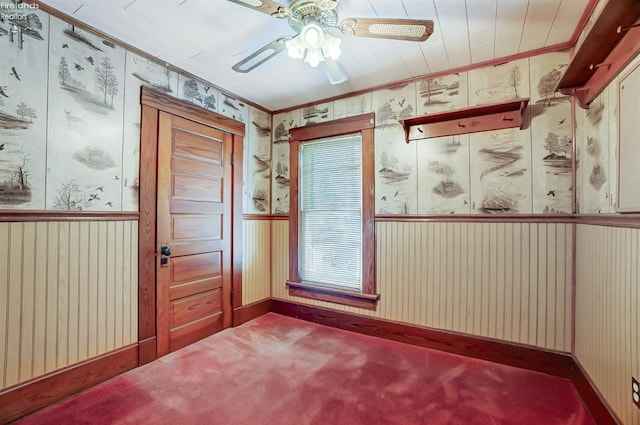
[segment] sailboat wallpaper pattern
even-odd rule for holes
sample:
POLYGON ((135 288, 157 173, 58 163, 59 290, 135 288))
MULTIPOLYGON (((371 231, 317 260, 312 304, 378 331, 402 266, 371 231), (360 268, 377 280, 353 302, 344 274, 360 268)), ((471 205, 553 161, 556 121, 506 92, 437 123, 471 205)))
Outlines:
MULTIPOLYGON (((18 48, 17 42, 11 43, 8 36, 0 37, 0 208, 45 209, 45 171, 47 96, 47 58, 49 30, 49 22, 48 15, 37 10, 26 10, 15 11, 26 19, 17 19, 15 23, 28 22, 32 30, 25 33, 22 50, 18 48)), ((11 21, 0 22, 0 35, 7 34, 11 21)))
POLYGON ((122 209, 122 159, 123 145, 122 126, 124 99, 125 50, 61 20, 51 16, 49 70, 48 140, 47 149, 47 209, 68 210, 118 211, 122 209))

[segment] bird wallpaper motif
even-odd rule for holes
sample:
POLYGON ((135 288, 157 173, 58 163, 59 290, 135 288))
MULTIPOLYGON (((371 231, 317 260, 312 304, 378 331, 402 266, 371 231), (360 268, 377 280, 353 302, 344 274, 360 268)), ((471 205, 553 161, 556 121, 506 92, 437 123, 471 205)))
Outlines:
MULTIPOLYGON (((186 98, 193 103, 246 123, 249 119, 249 108, 244 101, 177 72, 166 65, 140 56, 121 47, 116 43, 34 8, 25 8, 17 12, 26 15, 16 24, 24 24, 22 49, 6 36, 13 22, 0 21, 0 209, 62 210, 67 211, 137 211, 139 194, 140 88, 146 86, 178 98, 186 98)), ((262 131, 270 128, 270 115, 261 111, 266 117, 262 131)), ((265 193, 269 193, 268 172, 265 193)), ((263 136, 257 139, 259 144, 265 140, 263 136)))
POLYGON ((271 137, 271 117, 268 113, 253 107, 249 107, 249 122, 246 126, 247 149, 245 149, 244 154, 245 160, 244 167, 246 187, 245 206, 244 211, 248 213, 260 213, 269 214, 271 207, 271 157, 272 153, 270 135, 271 137))
POLYGON ((578 212, 583 213, 608 213, 612 203, 610 181, 610 169, 609 134, 609 115, 610 111, 606 108, 609 91, 603 91, 590 105, 589 109, 576 113, 576 119, 578 130, 578 164, 577 177, 580 202, 578 212))
POLYGON ((49 73, 47 167, 47 209, 78 211, 120 211, 122 207, 122 175, 124 87, 125 63, 125 50, 104 40, 59 19, 51 17, 49 73))
POLYGON ((218 99, 218 112, 228 117, 246 124, 248 118, 247 113, 248 108, 246 104, 242 101, 233 96, 224 93, 220 93, 218 99))
MULTIPOLYGON (((305 114, 333 111, 333 119, 371 112, 375 112, 375 210, 377 214, 442 214, 569 213, 573 210, 571 174, 571 104, 568 98, 555 92, 554 84, 568 62, 569 52, 550 53, 465 72, 434 77, 371 92, 299 109, 302 125, 306 124, 305 114), (407 143, 397 119, 407 117, 464 108, 481 104, 494 103, 523 97, 532 97, 524 112, 522 128, 418 140, 407 143)), ((273 151, 275 163, 282 149, 278 128, 280 119, 274 118, 273 151)), ((275 199, 278 189, 275 180, 272 184, 275 199)), ((273 177, 277 177, 277 164, 273 163, 273 177)), ((279 206, 274 205, 272 211, 281 211, 279 206)))
POLYGON ((406 144, 404 138, 404 132, 397 119, 415 115, 416 89, 415 84, 406 84, 395 88, 379 90, 373 93, 372 102, 372 107, 375 113, 376 127, 374 132, 375 142, 375 209, 377 214, 417 214, 417 186, 416 159, 417 147, 415 143, 406 144))
POLYGON ((573 135, 571 124, 571 98, 554 91, 569 60, 568 52, 557 52, 530 58, 531 96, 528 111, 531 122, 532 146, 533 198, 533 212, 546 214, 561 213, 571 213, 573 208, 572 203, 573 192, 572 177, 573 135))
MULTIPOLYGON (((45 209, 46 153, 47 81, 47 67, 49 24, 48 15, 31 9, 16 11, 26 19, 15 20, 16 24, 29 22, 32 30, 23 33, 22 48, 19 48, 17 39, 12 43, 8 36, 0 36, 0 209, 45 209)), ((13 22, 4 21, 0 24, 1 34, 6 34, 13 22)))
POLYGON ((178 74, 167 67, 130 52, 126 52, 126 64, 125 87, 130 88, 124 91, 124 109, 122 171, 123 177, 121 181, 122 189, 122 211, 137 211, 139 195, 139 173, 140 119, 141 112, 140 99, 140 87, 145 86, 177 98, 178 80, 178 74))
POLYGON ((471 209, 473 213, 495 214, 516 213, 522 213, 527 214, 532 212, 531 147, 530 131, 515 128, 469 134, 470 142, 471 209))
POLYGON ((413 83, 373 92, 372 104, 372 108, 375 113, 376 123, 376 128, 381 128, 389 126, 399 127, 398 119, 416 116, 416 85, 413 83))
POLYGON ((219 92, 205 83, 184 75, 180 74, 178 84, 178 98, 192 103, 205 109, 217 112, 218 110, 218 104, 219 92))
MULTIPOLYGON (((245 198, 244 213, 288 214, 288 145, 281 136, 293 127, 372 112, 376 115, 375 145, 376 213, 381 214, 432 214, 501 212, 540 213, 571 213, 573 192, 581 201, 578 212, 611 212, 615 148, 608 133, 616 111, 603 108, 611 94, 605 90, 588 111, 576 108, 576 141, 572 139, 570 100, 551 89, 568 60, 568 52, 550 53, 461 73, 418 80, 333 101, 327 101, 274 116, 206 83, 129 52, 115 43, 38 10, 26 10, 31 31, 25 32, 22 49, 1 34, 0 38, 0 209, 136 211, 139 162, 139 89, 145 85, 246 123, 244 170, 245 198), (455 138, 448 140, 425 139, 406 143, 397 119, 516 98, 531 97, 522 130, 455 138), (576 143, 577 187, 572 187, 570 168, 572 144, 576 143), (505 192, 516 198, 496 201, 505 192)), ((0 34, 7 30, 9 23, 0 21, 0 34)))
POLYGON ((301 118, 301 110, 296 110, 292 111, 273 115, 273 138, 272 155, 273 159, 272 170, 272 214, 288 214, 290 207, 289 194, 290 196, 290 176, 289 172, 290 162, 290 154, 289 143, 290 137, 289 130, 300 126, 301 118))

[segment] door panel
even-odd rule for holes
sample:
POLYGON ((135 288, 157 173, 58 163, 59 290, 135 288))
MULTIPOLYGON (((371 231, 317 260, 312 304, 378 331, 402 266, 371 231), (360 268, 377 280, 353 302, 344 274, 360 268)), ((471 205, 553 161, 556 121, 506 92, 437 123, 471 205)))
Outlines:
POLYGON ((158 167, 157 244, 158 253, 157 276, 157 317, 158 355, 162 355, 221 330, 230 323, 231 309, 231 163, 230 159, 232 136, 219 130, 162 112, 159 120, 158 167), (170 248, 171 253, 166 255, 161 252, 164 245, 170 248))
POLYGON ((172 199, 179 200, 214 202, 222 202, 222 183, 220 178, 210 178, 179 173, 177 173, 174 168, 172 199))
POLYGON ((202 318, 215 315, 220 312, 221 308, 220 290, 217 289, 181 299, 177 301, 172 302, 172 329, 195 321, 202 318))
POLYGON ((170 285, 180 284, 209 277, 216 277, 221 276, 221 251, 208 253, 194 254, 177 257, 172 260, 172 277, 170 285))
POLYGON ((202 216, 182 214, 177 216, 174 212, 172 226, 173 236, 173 240, 204 238, 209 238, 220 239, 221 237, 222 215, 214 215, 202 216))

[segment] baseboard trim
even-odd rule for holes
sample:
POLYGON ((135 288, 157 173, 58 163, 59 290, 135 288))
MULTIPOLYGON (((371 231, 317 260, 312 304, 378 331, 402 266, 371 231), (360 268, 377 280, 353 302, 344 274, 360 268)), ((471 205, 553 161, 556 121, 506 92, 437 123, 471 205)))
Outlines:
POLYGON ((233 310, 233 327, 238 326, 249 321, 269 312, 273 310, 271 306, 272 300, 269 298, 239 307, 233 310))
POLYGON ((588 408, 595 422, 599 425, 622 425, 623 423, 617 416, 606 402, 593 382, 588 374, 582 366, 580 362, 574 357, 574 362, 575 374, 572 378, 574 385, 583 401, 588 408))
POLYGON ((280 314, 359 333, 484 360, 539 372, 568 379, 572 381, 578 392, 597 424, 602 425, 618 425, 622 423, 614 414, 577 360, 570 354, 513 343, 452 332, 444 331, 348 313, 276 299, 271 299, 271 311, 280 314))
POLYGON ((0 424, 3 425, 64 399, 74 394, 134 368, 138 366, 138 344, 133 344, 69 366, 0 391, 0 424))
POLYGON ((566 378, 571 376, 572 356, 568 354, 527 346, 456 333, 352 314, 340 312, 333 310, 278 300, 272 300, 272 311, 277 313, 360 333, 452 353, 545 373, 566 378))
MULTIPOLYGON (((534 347, 401 323, 275 299, 265 299, 233 310, 233 326, 238 326, 264 314, 272 312, 354 332, 480 359, 553 375, 571 380, 595 421, 599 425, 622 425, 580 363, 573 355, 534 347)), ((155 359, 150 349, 155 352, 155 337, 121 348, 16 385, 0 391, 0 425, 4 425, 102 382, 155 359)))
POLYGON ((152 337, 138 341, 139 348, 139 352, 138 367, 153 361, 157 358, 157 340, 156 335, 152 337))

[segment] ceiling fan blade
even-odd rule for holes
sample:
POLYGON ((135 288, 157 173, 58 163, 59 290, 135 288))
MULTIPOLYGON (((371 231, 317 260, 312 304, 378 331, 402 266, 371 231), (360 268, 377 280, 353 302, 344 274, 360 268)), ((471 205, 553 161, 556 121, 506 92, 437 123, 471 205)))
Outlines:
POLYGON ((323 67, 326 75, 330 83, 334 85, 339 84, 347 80, 347 77, 342 68, 337 62, 330 58, 326 58, 323 63, 323 67))
POLYGON ((339 27, 343 34, 360 37, 367 37, 424 42, 433 32, 434 24, 432 20, 398 19, 372 18, 350 18, 344 20, 340 23, 339 27))
POLYGON ((289 11, 287 7, 279 3, 272 0, 228 0, 228 1, 241 5, 272 16, 279 18, 284 18, 288 17, 289 11))
POLYGON ((284 37, 273 41, 259 49, 244 59, 232 66, 232 69, 237 72, 243 73, 247 73, 276 55, 285 49, 285 43, 286 39, 284 37))

